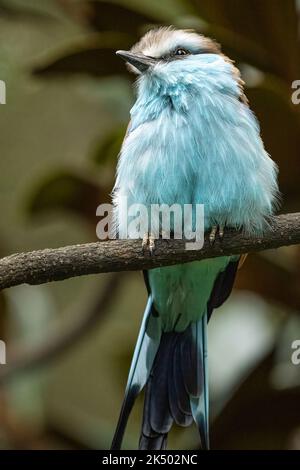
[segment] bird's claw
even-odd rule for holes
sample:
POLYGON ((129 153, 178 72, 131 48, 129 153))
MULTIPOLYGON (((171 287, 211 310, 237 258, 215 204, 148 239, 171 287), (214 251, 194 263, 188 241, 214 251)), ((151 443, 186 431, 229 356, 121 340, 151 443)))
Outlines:
POLYGON ((144 254, 147 248, 149 248, 149 252, 151 256, 154 254, 155 246, 155 237, 152 235, 154 234, 145 233, 143 237, 142 244, 142 249, 144 254))
POLYGON ((218 226, 214 225, 216 226, 213 226, 210 232, 209 237, 209 241, 211 245, 215 242, 216 234, 217 234, 218 226))
POLYGON ((213 245, 216 239, 217 233, 219 236, 220 240, 222 240, 224 236, 224 225, 213 225, 209 235, 209 241, 211 245, 213 245))
POLYGON ((144 234, 142 241, 142 249, 143 253, 144 253, 147 247, 148 243, 149 236, 147 232, 146 234, 144 234))
POLYGON ((222 240, 224 236, 224 234, 225 226, 223 225, 219 225, 219 238, 222 240))

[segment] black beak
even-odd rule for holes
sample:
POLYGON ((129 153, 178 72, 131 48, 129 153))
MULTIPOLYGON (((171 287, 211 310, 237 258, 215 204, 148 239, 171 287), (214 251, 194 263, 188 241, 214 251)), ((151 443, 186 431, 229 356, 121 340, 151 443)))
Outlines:
POLYGON ((155 65, 156 61, 157 60, 153 58, 142 54, 134 54, 128 51, 119 50, 115 53, 127 62, 136 68, 141 72, 144 72, 148 70, 151 66, 155 65))

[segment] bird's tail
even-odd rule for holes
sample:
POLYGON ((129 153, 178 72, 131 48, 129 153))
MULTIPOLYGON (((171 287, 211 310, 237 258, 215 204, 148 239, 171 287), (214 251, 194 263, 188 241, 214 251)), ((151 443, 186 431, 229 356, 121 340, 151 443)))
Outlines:
POLYGON ((184 332, 169 332, 161 333, 161 320, 153 307, 152 298, 150 294, 144 315, 129 374, 123 403, 111 450, 120 450, 128 418, 137 396, 146 384, 143 420, 139 448, 149 450, 162 449, 166 447, 168 433, 174 421, 181 426, 189 426, 194 418, 200 433, 202 447, 207 449, 209 445, 208 436, 208 395, 206 353, 206 336, 207 318, 206 314, 196 323, 191 324, 184 332))
POLYGON ((139 449, 144 450, 160 450, 166 448, 168 434, 173 423, 183 426, 189 426, 194 419, 198 427, 200 435, 202 448, 209 449, 208 420, 208 390, 206 337, 207 325, 207 318, 205 314, 197 323, 192 323, 183 333, 171 332, 162 334, 160 343, 146 387, 143 418, 139 449))
POLYGON ((122 406, 117 426, 112 443, 111 450, 120 450, 128 419, 136 398, 145 385, 152 369, 153 362, 160 344, 161 330, 160 318, 155 313, 151 295, 150 293, 144 314, 132 361, 126 386, 125 395, 122 406))

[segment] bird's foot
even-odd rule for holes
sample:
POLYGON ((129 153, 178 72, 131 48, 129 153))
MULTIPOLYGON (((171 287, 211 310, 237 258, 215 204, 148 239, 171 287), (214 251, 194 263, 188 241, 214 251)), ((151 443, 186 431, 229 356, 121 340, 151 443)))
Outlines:
POLYGON ((224 234, 225 226, 220 224, 221 225, 216 225, 212 226, 209 236, 209 241, 211 245, 213 245, 216 239, 216 236, 219 235, 220 240, 222 240, 224 236, 224 234))
POLYGON ((222 240, 224 236, 225 226, 225 225, 220 224, 219 227, 219 238, 222 240))
POLYGON ((143 237, 142 244, 142 249, 144 254, 147 249, 148 249, 151 256, 154 254, 155 246, 155 238, 153 234, 149 233, 145 233, 143 237))

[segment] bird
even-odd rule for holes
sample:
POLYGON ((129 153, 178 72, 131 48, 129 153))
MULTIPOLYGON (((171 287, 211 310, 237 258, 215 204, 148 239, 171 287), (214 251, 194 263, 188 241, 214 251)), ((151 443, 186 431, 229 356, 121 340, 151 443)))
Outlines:
MULTIPOLYGON (((240 72, 233 62, 224 54, 216 41, 194 31, 165 26, 149 30, 129 51, 120 50, 115 53, 126 62, 128 69, 136 75, 136 100, 130 112, 130 122, 119 154, 115 183, 112 194, 117 230, 120 237, 125 234, 124 219, 120 215, 121 198, 126 197, 129 204, 144 204, 148 208, 152 204, 204 204, 204 225, 212 245, 218 238, 220 244, 227 228, 242 230, 245 234, 260 235, 269 227, 279 201, 278 168, 265 149, 258 121, 249 106, 240 72)), ((207 324, 214 309, 219 308, 231 293, 238 268, 244 257, 236 254, 152 269, 143 272, 148 298, 130 368, 123 402, 111 449, 121 449, 128 419, 138 394, 145 388, 143 415, 139 443, 139 450, 166 450, 168 435, 174 423, 185 428, 195 423, 198 429, 201 449, 209 450, 209 406, 207 344, 207 324)), ((155 257, 155 241, 150 233, 145 233, 141 247, 155 257)))

